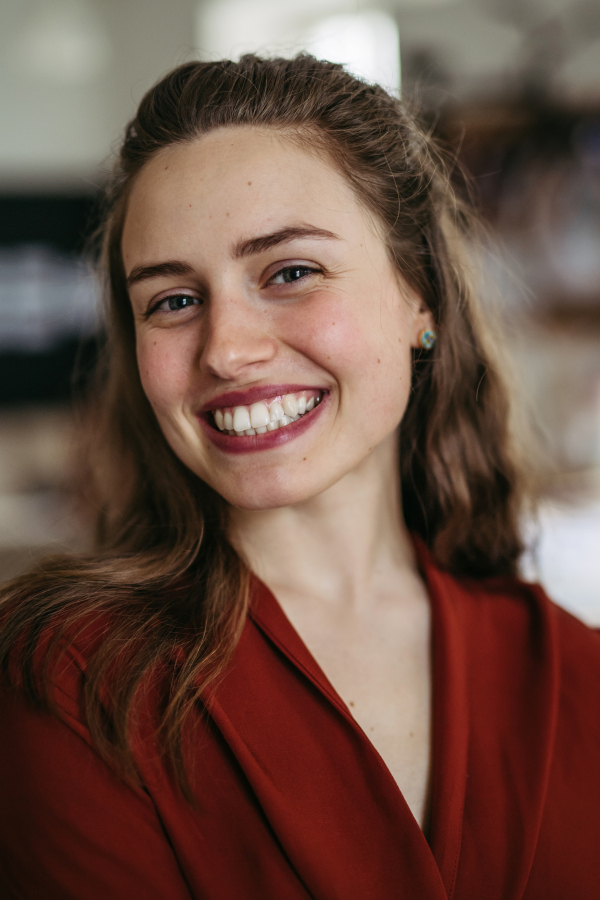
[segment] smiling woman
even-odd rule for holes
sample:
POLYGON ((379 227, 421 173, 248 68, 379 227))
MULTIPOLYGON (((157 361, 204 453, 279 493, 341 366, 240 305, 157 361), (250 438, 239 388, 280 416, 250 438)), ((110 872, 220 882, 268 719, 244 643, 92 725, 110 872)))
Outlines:
POLYGON ((432 316, 399 276, 375 224, 335 166, 266 127, 223 127, 197 140, 166 148, 146 164, 132 187, 123 228, 122 248, 135 324, 137 356, 142 385, 162 431, 177 457, 234 508, 269 509, 287 507, 321 494, 366 460, 380 455, 403 415, 411 384, 411 347, 418 347, 418 333, 432 326, 432 316))
POLYGON ((539 588, 517 580, 523 479, 511 450, 508 401, 460 251, 472 228, 469 213, 453 194, 442 156, 396 100, 333 65, 302 55, 294 59, 186 64, 169 74, 145 97, 125 136, 109 194, 102 239, 109 336, 90 409, 88 459, 91 501, 97 514, 96 549, 85 557, 54 557, 4 589, 0 652, 4 676, 0 705, 0 873, 5 896, 24 898, 335 898, 596 898, 600 889, 598 837, 600 715, 589 708, 600 674, 599 637, 554 607, 539 588))

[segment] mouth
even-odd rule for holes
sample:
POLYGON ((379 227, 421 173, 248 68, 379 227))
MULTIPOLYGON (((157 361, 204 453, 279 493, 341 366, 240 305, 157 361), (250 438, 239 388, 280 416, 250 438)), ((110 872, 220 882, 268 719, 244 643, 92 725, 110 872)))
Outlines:
POLYGON ((323 390, 311 388, 293 392, 268 396, 249 404, 223 406, 206 410, 199 415, 200 422, 204 425, 214 443, 222 449, 232 451, 244 451, 264 449, 284 443, 296 435, 305 430, 321 405, 327 392, 323 390))
POLYGON ((211 411, 215 427, 221 432, 225 432, 232 436, 252 436, 274 431, 288 426, 313 410, 321 401, 324 392, 317 390, 305 390, 299 392, 265 398, 249 406, 241 405, 218 408, 211 411))

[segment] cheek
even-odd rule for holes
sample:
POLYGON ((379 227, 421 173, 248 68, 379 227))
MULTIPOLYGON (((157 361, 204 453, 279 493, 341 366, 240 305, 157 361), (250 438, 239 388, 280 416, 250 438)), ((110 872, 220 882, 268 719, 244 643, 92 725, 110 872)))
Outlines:
POLYGON ((366 303, 359 304, 343 297, 323 302, 322 298, 304 315, 287 324, 286 342, 330 373, 338 381, 343 396, 345 388, 350 389, 354 398, 358 394, 369 397, 371 403, 383 403, 387 409, 395 408, 399 397, 408 393, 411 374, 411 355, 408 328, 401 313, 382 310, 366 303))
POLYGON ((359 366, 369 366, 376 362, 376 352, 371 337, 352 302, 345 302, 345 298, 318 295, 302 313, 286 317, 278 323, 277 329, 280 336, 287 345, 316 363, 336 378, 344 379, 351 376, 359 366))
POLYGON ((136 350, 139 373, 143 389, 150 403, 158 416, 179 403, 184 399, 189 379, 189 365, 180 343, 168 341, 168 334, 157 334, 156 336, 146 335, 138 338, 136 350))

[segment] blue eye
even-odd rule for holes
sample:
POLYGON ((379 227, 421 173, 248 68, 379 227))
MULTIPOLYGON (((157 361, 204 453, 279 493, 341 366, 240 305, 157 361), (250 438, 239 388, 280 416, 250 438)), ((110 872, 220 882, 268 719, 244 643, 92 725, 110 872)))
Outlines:
POLYGON ((318 271, 306 266, 295 265, 282 268, 270 280, 271 284, 284 284, 292 283, 318 271))

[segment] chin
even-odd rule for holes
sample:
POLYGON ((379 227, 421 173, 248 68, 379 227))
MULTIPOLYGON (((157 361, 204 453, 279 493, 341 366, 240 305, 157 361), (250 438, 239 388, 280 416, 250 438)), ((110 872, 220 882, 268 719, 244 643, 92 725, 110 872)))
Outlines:
POLYGON ((236 508, 251 511, 257 511, 275 509, 291 506, 309 499, 314 493, 294 489, 290 485, 286 486, 269 485, 257 490, 245 486, 237 488, 232 485, 221 489, 214 485, 216 491, 220 494, 227 503, 236 508))
POLYGON ((291 506, 310 500, 329 485, 321 483, 321 479, 311 478, 309 471, 301 478, 293 475, 294 466, 287 466, 280 469, 242 474, 237 474, 233 477, 207 478, 207 472, 202 476, 210 485, 227 503, 236 508, 251 511, 257 511, 275 509, 291 506))

